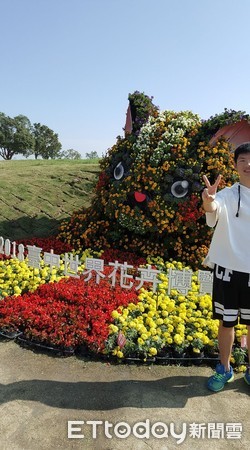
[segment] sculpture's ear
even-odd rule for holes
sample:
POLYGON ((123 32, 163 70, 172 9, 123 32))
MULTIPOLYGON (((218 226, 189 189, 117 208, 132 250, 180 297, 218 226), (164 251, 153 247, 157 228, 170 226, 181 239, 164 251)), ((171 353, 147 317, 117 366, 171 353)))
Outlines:
POLYGON ((214 145, 216 142, 218 138, 223 137, 229 142, 233 149, 233 150, 241 144, 245 142, 249 142, 250 140, 250 125, 247 120, 241 120, 237 122, 232 124, 227 125, 218 130, 214 136, 210 139, 209 144, 214 145))
POLYGON ((126 117, 125 129, 124 127, 125 135, 125 137, 130 134, 132 133, 133 126, 132 125, 132 117, 130 105, 129 103, 127 110, 126 117))

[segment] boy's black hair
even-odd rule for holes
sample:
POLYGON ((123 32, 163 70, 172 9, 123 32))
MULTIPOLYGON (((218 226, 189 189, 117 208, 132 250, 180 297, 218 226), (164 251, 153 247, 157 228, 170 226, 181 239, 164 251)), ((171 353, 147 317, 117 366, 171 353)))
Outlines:
POLYGON ((238 158, 240 154, 245 153, 250 153, 250 142, 246 142, 237 147, 234 153, 234 160, 236 164, 238 158))

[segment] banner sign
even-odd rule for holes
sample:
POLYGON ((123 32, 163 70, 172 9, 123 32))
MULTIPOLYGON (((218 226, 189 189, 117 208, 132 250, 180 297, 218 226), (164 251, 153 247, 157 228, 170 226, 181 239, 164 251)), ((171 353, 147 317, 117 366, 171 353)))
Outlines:
MULTIPOLYGON (((65 253, 63 257, 64 267, 64 275, 77 278, 83 278, 86 283, 93 277, 98 285, 100 280, 107 277, 111 279, 111 285, 114 287, 117 281, 117 273, 120 277, 120 285, 122 288, 131 289, 135 280, 137 283, 134 289, 138 290, 146 283, 151 283, 153 292, 157 291, 158 286, 161 282, 159 275, 164 272, 153 268, 149 263, 144 267, 140 267, 136 268, 137 276, 132 275, 134 267, 126 262, 120 263, 117 261, 108 263, 108 266, 114 268, 108 276, 103 273, 104 269, 104 260, 97 258, 87 257, 84 262, 84 270, 79 270, 79 266, 82 264, 78 256, 71 253, 65 253)), ((61 260, 61 256, 56 254, 52 250, 49 252, 43 252, 43 257, 41 256, 42 248, 34 246, 27 245, 27 265, 30 267, 40 269, 42 259, 45 265, 49 265, 51 270, 53 267, 60 268, 61 260)), ((191 288, 193 271, 189 269, 178 270, 170 268, 167 273, 168 281, 168 295, 173 288, 185 296, 191 288)), ((23 262, 25 259, 25 248, 23 244, 17 245, 16 242, 12 242, 8 239, 5 240, 0 236, 0 253, 23 262)), ((212 293, 213 272, 198 269, 198 280, 200 285, 199 294, 203 295, 212 293)))

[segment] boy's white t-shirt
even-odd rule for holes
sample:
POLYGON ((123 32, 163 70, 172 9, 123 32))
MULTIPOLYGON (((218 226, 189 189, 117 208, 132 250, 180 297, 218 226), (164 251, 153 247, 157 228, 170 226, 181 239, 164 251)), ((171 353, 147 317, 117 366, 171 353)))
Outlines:
POLYGON ((215 201, 217 205, 217 210, 212 213, 206 213, 206 217, 207 225, 215 228, 208 254, 203 263, 205 265, 211 268, 216 264, 229 269, 241 272, 250 273, 250 189, 240 184, 240 202, 239 217, 236 217, 238 206, 238 187, 239 183, 235 183, 233 186, 224 188, 216 194, 215 201))

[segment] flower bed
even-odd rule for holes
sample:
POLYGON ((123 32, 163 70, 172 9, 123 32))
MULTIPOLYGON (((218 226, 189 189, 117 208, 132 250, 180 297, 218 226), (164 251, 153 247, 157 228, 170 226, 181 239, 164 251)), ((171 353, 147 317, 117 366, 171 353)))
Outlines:
POLYGON ((93 280, 88 283, 74 278, 68 278, 55 283, 41 285, 35 292, 31 292, 15 297, 9 297, 0 303, 0 326, 20 330, 25 338, 48 345, 56 345, 61 348, 75 347, 86 344, 90 350, 100 352, 104 347, 108 334, 112 311, 121 305, 137 301, 137 296, 134 290, 125 290, 118 287, 114 290, 108 282, 103 281, 101 289, 93 280))
MULTIPOLYGON (((196 272, 192 277, 192 288, 185 297, 173 288, 168 296, 168 281, 167 274, 162 273, 158 292, 154 293, 149 290, 142 288, 139 295, 137 304, 131 304, 126 307, 121 307, 112 314, 114 320, 110 327, 110 332, 106 348, 119 358, 124 359, 135 353, 142 360, 154 355, 158 361, 179 361, 185 359, 193 362, 199 358, 205 361, 212 361, 218 356, 217 341, 219 320, 212 320, 212 301, 210 295, 199 295, 199 286, 196 272), (118 345, 119 337, 123 336, 123 345, 118 345)), ((246 351, 240 349, 241 336, 247 334, 247 327, 239 324, 236 328, 236 335, 235 348, 233 352, 232 363, 238 366, 246 362, 246 351), (240 353, 241 359, 237 357, 240 353)), ((157 264, 161 270, 167 272, 169 268, 183 268, 181 263, 160 261, 159 257, 157 264)))
MULTIPOLYGON (((62 275, 63 267, 51 271, 43 266, 40 270, 29 268, 26 263, 11 259, 0 262, 0 293, 4 294, 0 303, 0 327, 7 338, 9 333, 21 332, 20 341, 60 351, 64 354, 71 354, 85 348, 85 354, 93 354, 107 357, 116 361, 153 363, 174 363, 182 361, 194 363, 204 357, 203 361, 214 361, 214 351, 216 359, 218 325, 218 321, 212 319, 212 306, 210 294, 200 295, 197 273, 193 272, 191 289, 186 296, 173 289, 168 295, 168 284, 167 271, 171 268, 183 269, 181 263, 173 262, 164 262, 160 257, 149 261, 162 271, 157 292, 152 292, 151 288, 146 286, 138 291, 134 288, 128 289, 121 288, 118 283, 113 288, 109 278, 102 279, 98 285, 93 278, 87 283, 83 279, 69 278, 62 275), (184 351, 186 360, 182 360, 184 351)), ((246 351, 240 349, 241 336, 247 334, 246 326, 238 325, 236 329, 235 349, 232 361, 237 368, 242 367, 246 360, 246 351)), ((133 263, 134 267, 146 262, 132 254, 108 251, 102 253, 102 257, 106 262, 116 259, 133 263)), ((105 273, 107 276, 112 269, 106 266, 105 273)))

